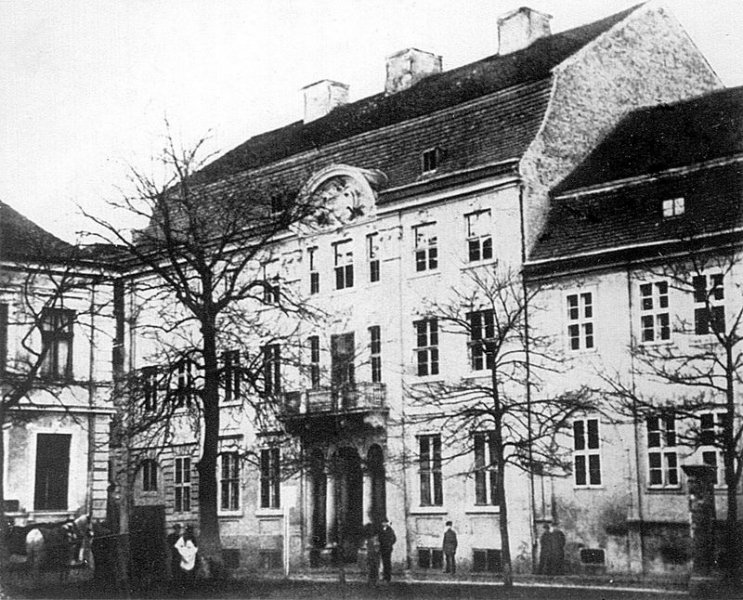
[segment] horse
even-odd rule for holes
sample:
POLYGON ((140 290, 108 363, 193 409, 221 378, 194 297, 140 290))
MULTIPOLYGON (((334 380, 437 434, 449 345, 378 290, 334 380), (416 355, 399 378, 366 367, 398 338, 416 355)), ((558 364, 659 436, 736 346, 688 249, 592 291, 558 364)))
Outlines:
POLYGON ((60 571, 64 579, 70 567, 86 565, 90 550, 90 538, 92 534, 90 515, 85 514, 73 520, 69 520, 61 524, 38 526, 33 527, 26 535, 26 563, 34 574, 38 574, 40 570, 55 571, 60 571))

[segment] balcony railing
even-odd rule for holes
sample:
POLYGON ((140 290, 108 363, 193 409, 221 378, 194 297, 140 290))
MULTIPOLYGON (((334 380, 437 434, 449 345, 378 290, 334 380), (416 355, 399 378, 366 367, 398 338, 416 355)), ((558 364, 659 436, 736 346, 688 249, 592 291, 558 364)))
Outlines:
POLYGON ((358 412, 386 408, 386 387, 383 383, 360 382, 355 384, 338 387, 324 387, 303 391, 287 392, 284 397, 284 410, 287 415, 316 414, 328 414, 348 412, 358 412))

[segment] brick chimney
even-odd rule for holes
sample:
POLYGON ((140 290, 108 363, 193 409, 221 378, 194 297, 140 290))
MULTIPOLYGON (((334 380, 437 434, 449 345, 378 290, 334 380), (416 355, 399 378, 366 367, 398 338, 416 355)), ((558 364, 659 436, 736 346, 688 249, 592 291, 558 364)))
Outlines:
POLYGON ((437 55, 413 48, 409 48, 397 52, 387 57, 386 62, 386 77, 385 90, 386 94, 393 94, 409 88, 425 77, 442 72, 442 57, 437 55))
POLYGON ((335 107, 348 103, 349 93, 349 86, 342 83, 330 80, 323 80, 310 84, 302 88, 304 99, 304 122, 307 123, 323 117, 330 113, 335 107))
POLYGON ((526 7, 520 7, 498 18, 499 55, 505 55, 525 48, 539 38, 549 36, 551 32, 549 22, 552 16, 526 7))

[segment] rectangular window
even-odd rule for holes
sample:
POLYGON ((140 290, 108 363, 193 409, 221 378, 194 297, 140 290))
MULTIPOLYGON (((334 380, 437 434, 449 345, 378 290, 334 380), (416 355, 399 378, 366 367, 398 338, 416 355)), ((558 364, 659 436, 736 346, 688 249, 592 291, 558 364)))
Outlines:
POLYGON ((34 506, 34 510, 68 510, 68 491, 70 456, 71 434, 44 434, 38 433, 36 440, 36 456, 34 506))
POLYGON ((467 238, 468 258, 469 262, 474 262, 491 259, 493 255, 491 216, 490 210, 483 210, 465 215, 467 231, 467 238))
POLYGON ((260 488, 261 508, 280 508, 280 456, 278 448, 261 449, 260 459, 261 479, 260 488))
POLYGON ((702 451, 702 462, 707 465, 715 467, 715 474, 714 481, 715 487, 720 488, 726 487, 725 481, 724 460, 722 450, 719 446, 723 440, 723 434, 726 421, 726 412, 709 412, 700 415, 700 433, 698 441, 702 451))
POLYGON ((443 506, 441 443, 441 438, 439 434, 419 435, 419 466, 420 488, 420 506, 443 506))
POLYGON ((278 274, 278 260, 273 260, 263 266, 263 300, 264 304, 279 304, 281 295, 280 290, 280 278, 278 274))
POLYGON ((649 343, 670 340, 670 327, 668 285, 666 281, 640 284, 640 308, 641 330, 641 343, 649 343))
POLYGON ((379 248, 379 233, 373 233, 368 235, 367 236, 367 257, 369 273, 369 280, 371 283, 380 281, 380 271, 379 248))
POLYGON ((597 486, 601 485, 601 465, 600 452, 599 421, 596 417, 577 420, 573 423, 574 449, 573 458, 575 485, 582 487, 597 486))
POLYGON ((40 370, 42 376, 58 380, 72 378, 72 359, 73 325, 75 318, 75 311, 63 309, 47 308, 42 311, 41 322, 42 350, 44 355, 40 370))
POLYGON ((594 343, 593 300, 591 292, 582 292, 580 293, 570 294, 566 296, 567 304, 567 318, 568 322, 567 329, 570 350, 585 350, 594 348, 594 343))
POLYGON ((413 227, 415 250, 415 256, 416 272, 431 270, 438 268, 438 255, 436 225, 435 223, 430 223, 413 227))
POLYGON ((236 452, 224 452, 219 454, 219 483, 220 509, 223 511, 235 511, 240 509, 240 471, 239 454, 236 452))
POLYGON ((158 392, 158 370, 157 366, 147 366, 142 369, 142 379, 144 403, 144 410, 148 412, 153 412, 157 410, 158 392))
POLYGON ((262 349, 263 360, 264 396, 268 397, 279 393, 281 389, 281 369, 280 344, 270 344, 264 346, 262 349))
POLYGON ((724 287, 722 274, 712 274, 708 275, 701 275, 693 277, 694 316, 695 326, 695 333, 700 336, 715 332, 724 333, 725 327, 724 287))
POLYGON ((439 548, 430 548, 418 547, 418 566, 422 569, 435 569, 439 570, 443 568, 443 551, 439 548))
POLYGON ((678 454, 676 446, 677 439, 674 416, 670 415, 648 417, 647 422, 648 449, 649 483, 650 487, 679 487, 679 475, 678 454))
POLYGON ((474 311, 466 314, 469 327, 470 339, 469 343, 470 351, 470 362, 472 370, 492 369, 493 365, 493 350, 495 334, 494 313, 492 309, 474 311))
POLYGON ((316 294, 320 292, 320 274, 317 268, 317 248, 309 248, 308 250, 310 285, 310 294, 316 294))
POLYGON ((145 459, 142 463, 142 491, 157 491, 157 464, 155 460, 151 459, 145 459))
POLYGON ((225 402, 231 402, 240 399, 241 376, 240 353, 238 350, 232 350, 230 351, 225 351, 222 356, 223 368, 223 398, 225 402))
POLYGON ((417 373, 418 376, 438 375, 439 371, 438 328, 438 323, 436 319, 426 319, 413 322, 416 335, 416 345, 415 350, 417 373))
POLYGON ((348 240, 334 244, 334 261, 335 267, 336 289, 339 290, 353 287, 354 283, 353 254, 352 241, 348 240))
POLYGON ((432 148, 422 152, 421 157, 421 165, 422 173, 427 173, 435 171, 437 169, 441 152, 440 148, 432 148))
POLYGON ((381 330, 380 326, 372 326, 368 328, 369 333, 370 347, 371 379, 372 382, 376 383, 380 383, 382 380, 381 345, 381 330))
POLYGON ((605 564, 605 553, 604 549, 598 548, 581 548, 579 554, 581 563, 591 565, 601 565, 605 564))
POLYGON ((308 341, 310 356, 310 381, 312 389, 318 389, 320 386, 320 343, 319 336, 309 336, 308 341))
POLYGON ((662 200, 662 213, 664 219, 668 218, 677 217, 683 215, 685 211, 685 199, 682 197, 679 198, 667 199, 662 200))
POLYGON ((176 408, 181 408, 185 406, 190 406, 191 398, 194 390, 193 381, 193 364, 191 360, 187 359, 181 359, 176 365, 176 386, 173 392, 174 404, 176 408))
POLYGON ((473 572, 484 572, 499 573, 502 571, 501 558, 501 551, 497 549, 473 549, 473 557, 472 568, 473 572))
POLYGON ((174 473, 174 512, 189 512, 191 509, 191 461, 190 457, 176 457, 174 463, 175 470, 174 473))
POLYGON ((0 303, 0 375, 3 375, 6 371, 7 367, 8 347, 8 329, 9 309, 8 304, 0 303))
POLYGON ((498 505, 497 488, 497 472, 495 439, 494 432, 474 433, 475 482, 475 504, 480 505, 489 505, 493 506, 498 505))

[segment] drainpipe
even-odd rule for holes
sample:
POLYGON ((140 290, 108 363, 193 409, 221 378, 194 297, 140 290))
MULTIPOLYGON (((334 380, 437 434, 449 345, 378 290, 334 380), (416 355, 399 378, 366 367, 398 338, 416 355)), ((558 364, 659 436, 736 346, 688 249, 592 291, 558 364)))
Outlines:
POLYGON ((527 429, 529 438, 527 443, 530 468, 529 473, 529 488, 530 494, 529 499, 531 519, 530 535, 532 566, 532 571, 537 572, 537 537, 535 483, 533 464, 532 433, 531 375, 530 352, 530 344, 528 290, 523 270, 523 265, 526 260, 526 248, 524 214, 524 187, 522 182, 519 182, 519 207, 520 227, 522 288, 524 303, 524 341, 526 380, 527 422, 527 429))
POLYGON ((96 448, 96 416, 93 410, 95 403, 95 347, 96 339, 95 335, 96 329, 95 317, 96 305, 96 285, 92 284, 91 297, 89 349, 88 397, 88 445, 87 468, 85 513, 92 516, 93 507, 95 454, 96 448))
MULTIPOLYGON (((638 546, 639 556, 640 571, 644 573, 643 546, 642 540, 643 532, 643 521, 642 488, 640 478, 641 461, 640 450, 640 430, 635 405, 635 401, 633 399, 633 417, 632 421, 635 465, 634 465, 637 514, 639 542, 638 546)), ((629 331, 631 348, 634 346, 635 340, 633 325, 634 321, 634 308, 630 264, 626 266, 626 273, 629 319, 629 331)), ((635 368, 635 361, 633 352, 630 352, 630 365, 631 387, 634 398, 636 389, 635 368)), ((630 528, 628 526, 628 544, 631 553, 631 547, 630 528)), ((631 556, 628 551, 628 556, 631 566, 631 556)))

